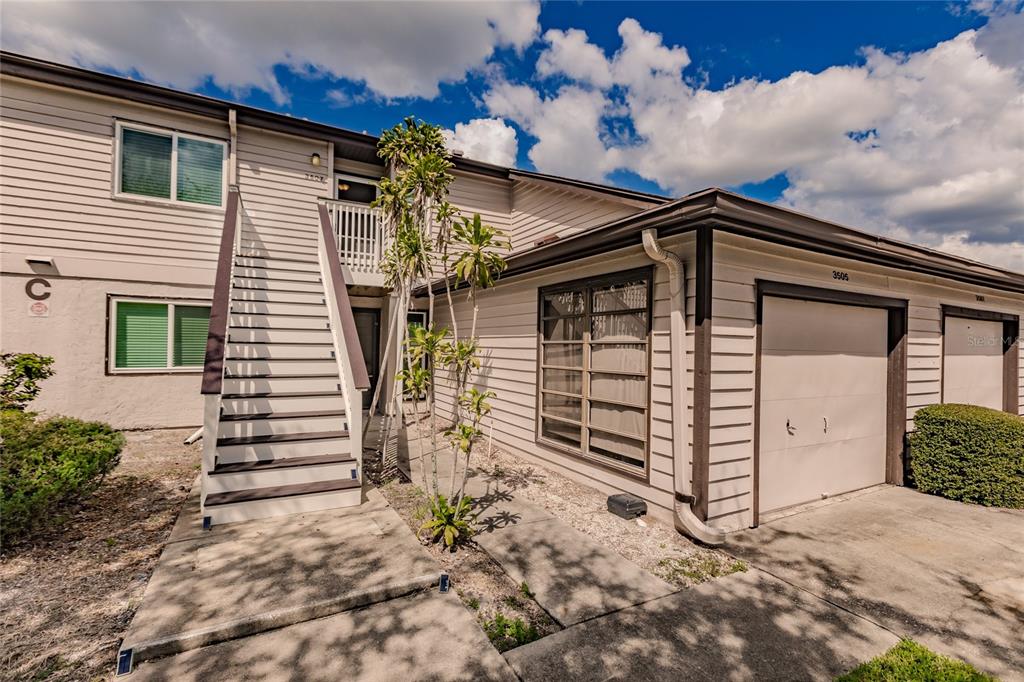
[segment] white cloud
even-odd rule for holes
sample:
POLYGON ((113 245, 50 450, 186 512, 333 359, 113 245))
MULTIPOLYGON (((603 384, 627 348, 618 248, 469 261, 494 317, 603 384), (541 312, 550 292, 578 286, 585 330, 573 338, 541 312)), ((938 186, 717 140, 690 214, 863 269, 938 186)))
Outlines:
POLYGON ((465 157, 501 166, 514 166, 519 148, 515 129, 500 119, 494 118, 484 118, 456 124, 454 130, 443 130, 446 143, 450 150, 462 152, 465 157))
POLYGON ((539 140, 528 154, 539 170, 601 180, 615 169, 631 170, 679 195, 711 185, 732 186, 785 174, 790 184, 779 203, 854 226, 907 239, 1024 271, 1024 68, 1022 15, 1017 11, 990 12, 989 24, 917 53, 895 54, 867 48, 862 66, 836 66, 817 73, 795 72, 777 81, 745 79, 716 90, 688 83, 683 74, 690 61, 685 48, 664 45, 661 37, 628 18, 620 24, 621 48, 609 57, 579 31, 547 31, 542 38, 548 44, 537 61, 538 76, 565 79, 554 96, 544 96, 530 87, 497 79, 483 99, 492 114, 511 119, 539 140), (625 119, 632 128, 632 135, 610 134, 625 119))
POLYGON ((513 120, 538 141, 529 151, 528 157, 539 170, 555 170, 562 174, 585 180, 600 180, 615 167, 615 151, 607 149, 600 135, 602 117, 608 104, 601 93, 576 86, 564 86, 555 96, 543 99, 529 87, 502 82, 495 85, 484 96, 484 103, 492 114, 513 120))
POLYGON ((214 2, 186 3, 174 2, 56 3, 3 1, 2 41, 5 49, 62 62, 137 73, 148 81, 194 90, 209 79, 218 86, 239 95, 253 88, 267 91, 279 105, 290 99, 273 72, 278 65, 309 75, 327 75, 365 83, 367 88, 380 97, 436 97, 439 83, 457 82, 487 61, 498 46, 521 50, 534 41, 538 31, 538 2, 214 2))

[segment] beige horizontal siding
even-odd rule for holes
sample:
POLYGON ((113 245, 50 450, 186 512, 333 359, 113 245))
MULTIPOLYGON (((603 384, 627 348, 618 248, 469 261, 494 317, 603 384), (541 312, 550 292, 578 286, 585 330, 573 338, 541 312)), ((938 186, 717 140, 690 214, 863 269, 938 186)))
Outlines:
POLYGON ((330 176, 325 168, 312 166, 310 159, 315 152, 327 160, 329 151, 327 142, 273 133, 245 126, 239 126, 237 143, 238 182, 243 208, 243 228, 267 240, 271 248, 276 237, 303 237, 314 240, 319 228, 318 199, 331 196, 330 176), (325 177, 325 182, 317 181, 318 177, 325 177))
MULTIPOLYGON (((913 428, 913 414, 923 406, 939 402, 942 360, 941 329, 941 305, 948 304, 1014 312, 1024 315, 1024 298, 978 289, 956 283, 903 276, 893 270, 842 259, 833 259, 737 237, 716 234, 713 300, 711 482, 709 488, 709 517, 725 529, 743 528, 752 520, 750 491, 753 485, 753 422, 756 355, 756 281, 760 279, 851 291, 907 299, 908 311, 907 428, 913 428), (839 286, 832 276, 834 268, 850 272, 851 282, 839 286), (975 295, 984 293, 987 302, 978 304, 975 295)), ((692 316, 692 298, 688 300, 688 314, 692 316)), ((694 324, 689 316, 688 329, 694 324)))
POLYGON ((0 99, 0 182, 4 188, 0 211, 5 262, 15 262, 18 255, 53 256, 59 265, 85 260, 117 263, 117 273, 144 272, 151 266, 207 270, 211 284, 223 214, 217 210, 113 199, 114 123, 118 119, 227 139, 226 123, 136 105, 131 102, 104 98, 3 77, 0 99))
MULTIPOLYGON (((671 505, 672 476, 671 387, 672 373, 668 342, 669 327, 667 275, 662 268, 655 271, 652 347, 652 384, 649 425, 651 437, 649 482, 615 472, 578 457, 536 443, 537 359, 537 299, 539 287, 585 276, 611 273, 649 264, 649 260, 635 248, 630 255, 586 260, 574 265, 571 273, 552 273, 511 281, 492 290, 481 293, 477 332, 484 362, 472 383, 482 390, 487 389, 497 392, 492 415, 494 440, 515 451, 538 459, 575 478, 604 491, 630 491, 661 507, 652 511, 664 516, 671 505)), ((456 297, 456 321, 461 335, 468 335, 472 321, 472 308, 463 292, 456 297)), ((454 396, 451 383, 442 376, 438 389, 439 410, 449 419, 454 396)), ((443 299, 439 297, 435 318, 440 325, 452 327, 452 320, 443 299)))
POLYGON ((533 247, 538 240, 553 235, 564 237, 637 212, 641 209, 615 201, 596 198, 568 189, 558 189, 533 183, 520 181, 513 185, 511 193, 511 222, 510 231, 515 251, 533 247))

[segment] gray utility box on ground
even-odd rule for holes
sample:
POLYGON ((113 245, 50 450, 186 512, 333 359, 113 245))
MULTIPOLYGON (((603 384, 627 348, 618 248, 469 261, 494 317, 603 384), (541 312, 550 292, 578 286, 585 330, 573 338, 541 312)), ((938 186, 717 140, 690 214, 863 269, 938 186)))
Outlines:
POLYGON ((632 494, 626 493, 619 493, 608 497, 607 503, 608 511, 624 519, 632 519, 647 513, 647 506, 644 500, 632 494))

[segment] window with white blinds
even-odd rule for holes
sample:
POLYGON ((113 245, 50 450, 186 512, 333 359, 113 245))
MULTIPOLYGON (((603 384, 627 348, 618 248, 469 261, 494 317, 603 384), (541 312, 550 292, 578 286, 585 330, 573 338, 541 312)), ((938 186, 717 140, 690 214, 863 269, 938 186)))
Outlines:
POLYGON ((112 298, 111 303, 111 332, 110 369, 115 372, 150 371, 193 371, 203 366, 208 332, 210 306, 181 301, 159 301, 112 298))
POLYGON ((540 333, 541 337, 538 440, 564 448, 638 474, 644 473, 647 467, 649 407, 650 269, 641 269, 604 277, 545 288, 540 291, 540 333))
POLYGON ((117 195, 219 207, 223 206, 226 187, 225 167, 227 155, 227 146, 224 142, 153 128, 119 123, 117 127, 118 144, 116 190, 117 195))

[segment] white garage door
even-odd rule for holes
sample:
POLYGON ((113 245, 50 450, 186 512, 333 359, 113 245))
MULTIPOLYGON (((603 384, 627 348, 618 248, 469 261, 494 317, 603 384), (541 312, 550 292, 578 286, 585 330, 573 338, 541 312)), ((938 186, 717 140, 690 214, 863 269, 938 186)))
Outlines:
POLYGON ((887 312, 881 309, 769 297, 763 299, 760 414, 759 506, 762 513, 885 482, 887 367, 887 312))
POLYGON ((943 401, 947 403, 958 403, 978 405, 1002 410, 1003 350, 1002 343, 1003 323, 999 321, 985 321, 950 316, 945 318, 943 373, 943 401))

